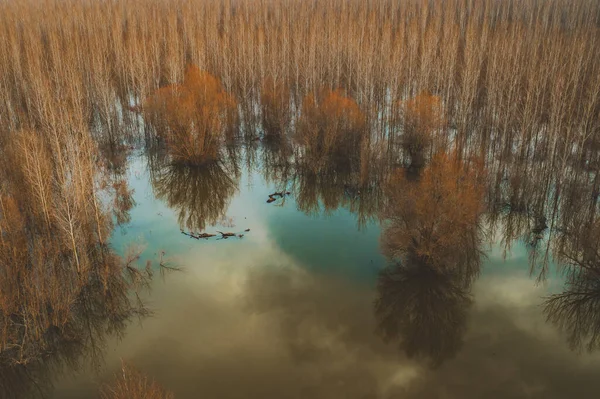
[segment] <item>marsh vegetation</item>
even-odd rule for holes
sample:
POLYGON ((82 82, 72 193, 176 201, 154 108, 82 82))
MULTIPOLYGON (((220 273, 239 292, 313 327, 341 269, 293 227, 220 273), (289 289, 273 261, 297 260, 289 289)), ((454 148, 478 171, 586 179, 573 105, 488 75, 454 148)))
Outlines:
MULTIPOLYGON (((526 248, 528 272, 539 285, 558 274, 564 288, 541 299, 546 320, 561 332, 572 349, 595 351, 600 345, 600 279, 598 199, 600 191, 600 4, 594 0, 568 0, 324 1, 198 0, 36 1, 0 1, 0 379, 3 397, 43 396, 52 390, 53 369, 75 368, 84 358, 100 364, 105 340, 122 335, 131 320, 151 314, 142 300, 156 270, 171 270, 157 247, 158 262, 147 261, 139 244, 117 249, 115 231, 131 224, 136 205, 130 168, 137 161, 148 174, 149 193, 174 213, 179 229, 200 233, 223 222, 244 185, 252 186, 251 177, 265 182, 274 213, 290 207, 313 218, 330 218, 342 209, 349 213, 360 232, 377 225, 381 228, 381 250, 388 265, 379 272, 374 310, 380 335, 411 359, 424 358, 437 368, 460 352, 474 298, 472 292, 492 243, 507 256, 515 245, 526 248)), ((156 383, 125 364, 116 383, 103 389, 103 397, 173 397, 156 383)))

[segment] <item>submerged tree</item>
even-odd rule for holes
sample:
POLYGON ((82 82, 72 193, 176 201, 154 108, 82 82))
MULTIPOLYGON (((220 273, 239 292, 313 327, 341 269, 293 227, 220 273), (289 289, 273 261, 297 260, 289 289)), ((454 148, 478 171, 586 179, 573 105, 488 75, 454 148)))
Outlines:
POLYGON ((302 109, 296 133, 296 139, 303 149, 303 163, 318 172, 330 162, 336 164, 355 161, 350 157, 360 154, 361 145, 366 136, 366 118, 356 102, 345 94, 342 90, 330 91, 325 90, 318 95, 310 94, 305 97, 302 104, 302 109))
MULTIPOLYGON (((9 378, 18 385, 0 384, 0 397, 22 397, 34 388, 39 391, 47 367, 64 361, 72 365, 78 362, 78 355, 83 353, 92 360, 100 357, 105 336, 120 334, 131 317, 147 315, 147 311, 135 293, 148 286, 152 271, 149 263, 145 269, 135 266, 140 253, 131 249, 123 259, 113 251, 107 241, 113 226, 108 203, 113 192, 95 144, 82 126, 73 123, 68 132, 53 127, 47 135, 32 128, 15 132, 11 141, 0 146, 0 236, 0 357, 0 379, 9 378), (26 379, 33 372, 36 376, 26 379)), ((122 182, 118 190, 124 195, 128 188, 122 182)))
POLYGON ((414 182, 408 181, 403 170, 397 171, 391 178, 385 190, 387 201, 382 214, 387 224, 382 236, 382 245, 384 253, 391 259, 400 259, 408 254, 414 255, 436 269, 442 270, 478 268, 480 263, 482 234, 480 218, 485 208, 484 196, 483 172, 478 161, 471 164, 459 160, 455 154, 440 153, 434 156, 430 165, 425 168, 418 181, 414 182))
POLYGON ((233 136, 237 117, 236 101, 225 90, 218 78, 190 64, 186 70, 184 80, 181 85, 174 85, 161 88, 145 101, 143 108, 147 119, 156 130, 158 136, 163 139, 174 162, 188 164, 200 164, 216 160, 224 140, 233 136))
POLYGON ((116 380, 113 385, 106 385, 101 389, 101 399, 173 399, 174 395, 163 388, 156 382, 150 379, 145 375, 141 373, 129 364, 123 363, 121 370, 116 376, 116 380))
POLYGON ((400 348, 410 357, 424 357, 430 359, 435 367, 454 355, 460 348, 466 327, 467 311, 471 303, 469 290, 480 269, 482 254, 481 248, 482 235, 480 218, 484 210, 482 172, 458 160, 456 156, 442 153, 435 156, 416 182, 408 181, 402 171, 392 177, 385 191, 388 202, 382 215, 387 224, 382 233, 382 251, 393 264, 380 273, 375 312, 379 320, 379 328, 385 340, 399 342, 400 348))

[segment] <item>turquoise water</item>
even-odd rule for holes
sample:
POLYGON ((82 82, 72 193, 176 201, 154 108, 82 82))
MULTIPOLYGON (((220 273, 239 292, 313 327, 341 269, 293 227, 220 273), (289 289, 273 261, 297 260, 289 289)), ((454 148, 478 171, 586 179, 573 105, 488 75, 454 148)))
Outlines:
POLYGON ((136 205, 131 211, 131 223, 116 228, 113 233, 112 244, 119 254, 123 254, 126 248, 133 243, 139 243, 146 248, 142 257, 142 264, 147 260, 156 260, 157 252, 164 249, 167 256, 179 257, 187 252, 209 247, 216 251, 240 251, 262 245, 266 242, 272 243, 304 267, 315 272, 328 273, 343 273, 356 279, 374 281, 380 269, 387 264, 379 249, 380 224, 372 220, 365 228, 357 229, 357 217, 346 209, 340 208, 332 212, 326 212, 322 209, 318 214, 307 215, 299 211, 293 194, 272 204, 265 203, 269 193, 276 191, 275 186, 267 184, 262 176, 243 169, 236 192, 223 215, 228 220, 232 220, 233 227, 217 223, 207 228, 206 232, 227 231, 245 235, 241 238, 196 240, 181 234, 177 211, 169 208, 166 203, 155 197, 145 158, 139 155, 132 158, 127 175, 136 205))
MULTIPOLYGON (((58 376, 54 398, 96 397, 100 385, 111 380, 124 360, 149 375, 180 398, 244 398, 265 397, 290 398, 435 398, 526 397, 563 398, 574 392, 589 398, 600 392, 600 381, 596 379, 600 356, 570 350, 565 336, 546 320, 542 310, 543 297, 562 288, 562 278, 554 272, 544 284, 537 284, 529 269, 526 246, 516 241, 506 255, 497 238, 485 245, 486 256, 480 274, 467 293, 472 300, 459 309, 437 302, 437 311, 419 322, 424 341, 414 342, 413 353, 407 350, 401 333, 390 342, 383 341, 374 309, 380 272, 388 265, 380 250, 381 227, 375 219, 358 229, 357 216, 344 208, 308 215, 298 210, 296 193, 267 205, 268 194, 280 189, 265 181, 256 168, 241 169, 234 192, 223 212, 225 222, 206 226, 205 232, 225 231, 245 235, 241 238, 197 240, 180 233, 179 211, 156 197, 145 157, 139 153, 131 157, 127 174, 137 204, 131 211, 131 223, 116 228, 111 241, 120 254, 133 242, 144 246, 142 261, 155 260, 162 249, 169 262, 182 268, 180 272, 168 273, 164 279, 155 279, 145 298, 155 314, 139 323, 131 323, 120 339, 110 338, 104 351, 103 368, 94 372, 84 369, 58 376), (445 352, 446 338, 452 336, 453 348, 436 365, 419 353, 445 352), (454 330, 449 323, 436 323, 446 316, 467 315, 454 330)), ((415 295, 434 295, 425 291, 415 291, 415 295)), ((409 320, 422 316, 418 311, 409 320)))

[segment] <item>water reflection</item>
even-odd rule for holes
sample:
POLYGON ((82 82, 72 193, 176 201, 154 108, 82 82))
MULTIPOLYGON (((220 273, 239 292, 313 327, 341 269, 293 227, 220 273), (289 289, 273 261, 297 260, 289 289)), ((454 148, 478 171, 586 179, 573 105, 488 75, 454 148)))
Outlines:
POLYGON ((123 226, 131 222, 130 210, 135 206, 135 201, 133 198, 133 190, 129 188, 126 174, 127 170, 128 157, 132 147, 122 145, 106 144, 99 146, 101 163, 103 164, 104 185, 112 190, 112 210, 115 221, 118 226, 123 226))
POLYGON ((151 181, 156 197, 165 201, 169 207, 174 209, 178 215, 178 220, 181 228, 186 228, 194 232, 203 232, 207 225, 215 225, 226 213, 231 200, 237 189, 239 176, 236 172, 236 168, 229 168, 225 161, 217 161, 205 164, 199 167, 155 162, 151 162, 151 181))
MULTIPOLYGON (((97 254, 84 280, 73 286, 53 287, 47 292, 42 291, 37 295, 30 294, 20 305, 19 313, 14 310, 12 314, 7 313, 5 301, 0 318, 3 335, 3 346, 0 352, 0 397, 8 399, 52 397, 57 382, 65 375, 70 376, 85 373, 95 376, 101 374, 110 342, 122 339, 133 320, 141 321, 153 313, 146 305, 144 295, 150 287, 154 272, 152 262, 147 260, 145 269, 136 264, 144 248, 133 245, 128 248, 123 258, 107 250, 102 254, 97 254), (68 313, 61 310, 66 296, 68 301, 68 313)), ((26 276, 22 281, 12 281, 14 289, 24 292, 31 286, 30 276, 26 276)), ((166 263, 161 254, 159 266, 161 274, 179 269, 166 263)), ((47 281, 38 281, 40 285, 32 288, 39 289, 48 287, 57 276, 50 274, 47 281)))
MULTIPOLYGON (((426 313, 433 321, 423 327, 448 328, 449 339, 423 328, 421 332, 430 341, 416 340, 419 349, 411 358, 384 343, 374 331, 379 322, 372 308, 372 281, 307 269, 267 238, 258 245, 248 245, 233 251, 212 250, 203 244, 185 253, 186 274, 172 278, 167 285, 157 287, 152 298, 169 311, 147 321, 142 328, 133 328, 116 350, 181 398, 196 398, 200 387, 205 395, 227 398, 250 397, 328 398, 340 396, 351 398, 405 398, 472 397, 516 398, 537 397, 561 398, 569 392, 596 393, 599 388, 597 377, 598 358, 581 358, 560 345, 560 340, 539 316, 537 295, 544 291, 528 292, 516 300, 507 294, 529 286, 527 280, 481 278, 472 293, 477 301, 459 310, 462 300, 455 298, 461 284, 433 276, 412 278, 412 282, 423 281, 422 287, 433 287, 439 298, 452 299, 446 305, 421 297, 421 303, 431 302, 443 315, 426 313), (459 326, 435 325, 445 314, 460 321, 460 313, 467 313, 466 331, 459 326), (445 360, 434 369, 420 361, 423 356, 431 361, 434 353, 445 360), (456 343, 461 343, 460 351, 453 352, 456 343)), ((81 388, 74 393, 84 397, 87 391, 81 388)), ((416 290, 404 286, 410 293, 416 290)))
POLYGON ((472 300, 468 290, 462 283, 462 276, 438 271, 424 264, 412 264, 411 260, 407 260, 408 266, 398 265, 388 268, 381 273, 378 284, 378 297, 374 307, 379 323, 379 330, 386 341, 399 342, 400 349, 409 357, 429 359, 433 366, 439 366, 446 360, 454 357, 462 347, 463 338, 467 328, 467 316, 472 300))
POLYGON ((382 233, 382 247, 384 253, 394 264, 380 272, 375 309, 381 334, 386 341, 398 341, 400 348, 409 357, 423 357, 429 359, 434 366, 439 366, 446 360, 455 356, 461 347, 467 324, 468 310, 472 303, 470 289, 474 279, 479 273, 482 255, 481 246, 482 241, 481 216, 484 210, 483 201, 482 171, 471 167, 458 159, 454 155, 438 154, 424 170, 417 181, 407 181, 403 171, 398 171, 385 190, 388 200, 383 216, 388 222, 382 233))
POLYGON ((600 224, 597 220, 592 225, 574 226, 563 234, 564 238, 557 250, 556 256, 563 266, 563 271, 566 280, 564 290, 547 298, 544 304, 544 310, 548 320, 559 328, 566 336, 570 347, 575 350, 584 349, 591 352, 600 349, 600 254, 599 250, 600 236, 600 224))
MULTIPOLYGON (((9 341, 0 354, 0 396, 4 398, 20 398, 32 396, 45 396, 52 392, 54 381, 61 373, 89 369, 99 369, 102 365, 108 339, 114 337, 122 337, 129 322, 133 319, 147 316, 149 312, 137 294, 131 299, 131 292, 137 292, 143 286, 148 286, 151 270, 139 270, 133 266, 138 254, 131 252, 129 257, 123 261, 117 256, 105 254, 102 263, 89 275, 86 284, 69 291, 73 298, 68 313, 64 315, 60 324, 50 323, 47 327, 40 323, 35 325, 35 320, 24 320, 25 330, 15 328, 9 336, 9 341), (40 331, 33 334, 27 332, 28 327, 40 331)), ((59 305, 55 296, 48 299, 37 318, 52 317, 53 309, 59 305)), ((4 323, 3 328, 13 328, 16 314, 13 314, 13 324, 4 323)))
MULTIPOLYGON (((284 141, 268 141, 262 147, 246 146, 247 158, 254 161, 252 167, 258 170, 267 184, 273 188, 273 192, 291 192, 295 199, 297 209, 307 215, 315 217, 321 215, 330 215, 338 209, 345 208, 357 216, 357 225, 360 230, 377 218, 383 195, 382 184, 386 176, 387 168, 382 160, 374 154, 368 155, 372 161, 363 175, 359 164, 360 151, 356 154, 347 153, 348 157, 342 159, 334 157, 327 161, 326 167, 315 169, 313 165, 307 164, 298 148, 284 141)), ((284 201, 278 201, 275 205, 283 205, 284 201)))
POLYGON ((1 159, 0 180, 0 288, 0 397, 6 398, 36 396, 44 397, 51 392, 54 381, 60 373, 100 367, 109 337, 122 336, 130 319, 149 315, 138 294, 149 286, 153 271, 149 262, 144 269, 136 267, 142 248, 130 246, 124 257, 119 256, 107 241, 114 226, 108 204, 114 205, 117 224, 129 220, 129 212, 134 203, 125 175, 127 167, 127 148, 101 148, 98 153, 91 139, 41 135, 34 131, 21 133, 13 146, 0 149, 6 156, 1 159), (26 156, 26 163, 16 161, 18 156, 26 156))
MULTIPOLYGON (((593 175, 576 172, 553 176, 539 164, 489 164, 451 152, 436 154, 421 167, 389 171, 390 165, 374 156, 365 181, 358 154, 349 157, 352 161, 329 162, 327 167, 316 171, 304 162, 298 148, 283 142, 255 143, 223 147, 221 160, 198 167, 172 166, 160 152, 148 152, 150 183, 158 200, 173 209, 180 226, 198 232, 217 222, 233 208, 255 216, 250 235, 226 248, 209 245, 189 257, 213 264, 222 278, 202 284, 203 297, 190 299, 199 287, 187 287, 180 296, 167 292, 156 298, 162 309, 166 309, 150 333, 136 332, 124 337, 130 346, 139 342, 136 358, 150 375, 164 377, 163 384, 181 397, 194 397, 197 375, 203 374, 202 382, 214 396, 223 396, 224 389, 212 383, 224 377, 214 359, 238 381, 244 381, 242 391, 266 395, 272 386, 261 373, 274 374, 287 383, 272 388, 282 396, 291 385, 304 395, 327 397, 334 394, 326 387, 331 379, 343 382, 348 397, 391 396, 400 391, 411 397, 436 397, 443 391, 469 396, 445 379, 460 378, 474 365, 485 364, 484 354, 514 351, 501 342, 479 343, 472 337, 488 337, 487 322, 510 334, 511 346, 540 339, 544 342, 530 348, 528 354, 566 360, 583 375, 589 371, 573 356, 556 349, 560 342, 547 327, 542 338, 515 325, 514 312, 541 304, 543 292, 526 302, 504 306, 476 291, 479 285, 490 291, 503 284, 478 279, 482 274, 483 251, 492 240, 501 243, 508 257, 511 247, 526 251, 536 276, 541 258, 552 259, 564 270, 565 292, 556 292, 556 282, 549 273, 555 292, 544 304, 549 326, 564 334, 573 349, 597 350, 599 346, 598 295, 596 204, 597 183, 593 175), (365 271, 359 281, 349 269, 373 270, 379 267, 368 261, 378 249, 363 243, 364 236, 345 234, 346 226, 338 228, 331 242, 344 253, 360 254, 360 265, 348 265, 352 262, 328 247, 320 253, 314 239, 324 232, 305 221, 339 223, 341 206, 350 211, 351 223, 378 229, 377 221, 382 220, 381 250, 390 263, 373 282, 365 271), (263 204, 267 193, 286 190, 293 194, 279 207, 263 204), (270 362, 248 382, 245 372, 267 353, 270 362), (213 353, 191 343, 196 334, 222 350, 213 353), (287 234, 275 234, 281 248, 273 252, 274 243, 264 239, 275 232, 273 219, 287 234), (317 378, 304 368, 310 368, 328 376, 326 381, 317 378), (480 307, 487 302, 495 304, 490 317, 480 307), (182 375, 170 375, 165 368, 179 369, 189 367, 182 375), (172 333, 172 327, 191 324, 190 330, 172 333), (425 381, 440 381, 440 390, 432 389, 425 381), (258 259, 252 248, 257 243, 260 250, 267 249, 258 259), (160 358, 167 366, 150 366, 160 358), (298 256, 309 249, 315 257, 298 256), (304 383, 291 381, 301 373, 304 383), (276 258, 286 267, 271 263, 276 258), (547 354, 550 345, 556 353, 547 354)), ((127 322, 138 314, 134 309, 121 311, 103 298, 96 288, 82 288, 91 302, 71 316, 75 319, 54 336, 50 328, 47 347, 54 355, 29 364, 1 370, 7 397, 21 397, 34 391, 52 392, 52 381, 61 370, 79 369, 84 357, 99 365, 108 339, 125 333, 127 322)), ((123 218, 116 215, 117 222, 126 220, 137 196, 125 183, 126 156, 107 161, 106 187, 122 197, 123 218)), ((514 355, 501 358, 503 371, 516 367, 514 355)), ((541 376, 524 374, 518 378, 530 382, 541 376)), ((505 395, 524 396, 522 391, 501 390, 505 395)), ((494 371, 489 367, 480 374, 489 380, 494 371)), ((170 229, 159 227, 154 232, 173 235, 170 229)), ((224 396, 234 397, 240 393, 231 387, 224 396)), ((533 290, 534 280, 526 281, 524 291, 533 290)), ((171 240, 174 247, 179 250, 177 239, 171 240)))

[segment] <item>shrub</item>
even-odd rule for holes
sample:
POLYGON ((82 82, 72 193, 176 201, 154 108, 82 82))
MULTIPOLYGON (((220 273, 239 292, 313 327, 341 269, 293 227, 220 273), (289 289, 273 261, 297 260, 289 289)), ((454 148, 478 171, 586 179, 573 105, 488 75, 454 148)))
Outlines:
POLYGON ((483 176, 481 165, 471 165, 459 160, 455 154, 440 153, 434 156, 430 165, 426 167, 417 182, 409 182, 402 171, 398 171, 387 185, 386 192, 388 199, 384 214, 389 223, 382 237, 383 252, 391 259, 417 259, 422 263, 439 270, 468 269, 478 269, 480 262, 481 223, 480 218, 485 208, 483 176))
POLYGON ((123 364, 121 372, 118 375, 114 386, 110 387, 106 386, 101 390, 101 399, 172 399, 175 397, 172 393, 165 390, 157 383, 127 364, 123 364))
POLYGON ((166 142, 170 155, 175 163, 200 164, 217 159, 221 144, 226 137, 231 137, 236 123, 236 102, 225 90, 220 81, 214 76, 191 65, 186 70, 183 84, 167 86, 159 89, 144 103, 144 112, 149 123, 155 127, 158 136, 166 142))
POLYGON ((303 99, 302 110, 297 135, 297 139, 304 148, 309 162, 319 168, 323 166, 332 157, 338 159, 348 159, 359 152, 362 138, 365 132, 366 118, 356 102, 341 90, 322 92, 318 97, 311 93, 303 99))

